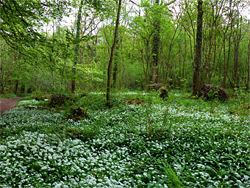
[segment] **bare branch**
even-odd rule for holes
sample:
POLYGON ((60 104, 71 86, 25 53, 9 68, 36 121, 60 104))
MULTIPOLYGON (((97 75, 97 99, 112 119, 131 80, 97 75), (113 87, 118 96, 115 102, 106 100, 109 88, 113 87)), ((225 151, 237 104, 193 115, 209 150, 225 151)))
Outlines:
POLYGON ((137 6, 140 6, 134 2, 135 1, 129 0, 131 3, 137 6))

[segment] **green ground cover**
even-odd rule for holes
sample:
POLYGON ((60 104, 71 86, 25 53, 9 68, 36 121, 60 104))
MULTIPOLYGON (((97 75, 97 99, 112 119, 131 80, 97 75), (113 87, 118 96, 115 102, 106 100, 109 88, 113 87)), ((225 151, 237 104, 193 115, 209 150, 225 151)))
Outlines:
POLYGON ((7 187, 150 187, 250 187, 250 127, 249 110, 243 108, 247 100, 241 98, 231 99, 226 102, 196 100, 188 98, 190 94, 174 91, 169 94, 169 98, 166 102, 157 97, 158 93, 142 93, 138 92, 120 93, 114 96, 114 107, 108 110, 105 106, 105 96, 101 93, 92 93, 81 99, 76 104, 87 109, 88 118, 77 121, 65 118, 67 111, 58 111, 33 108, 37 106, 42 106, 48 102, 44 101, 39 102, 27 98, 19 102, 19 106, 0 115, 0 132, 1 136, 0 147, 0 187, 7 187), (141 101, 140 105, 126 103, 134 99, 141 101), (32 106, 29 110, 26 106, 32 106))

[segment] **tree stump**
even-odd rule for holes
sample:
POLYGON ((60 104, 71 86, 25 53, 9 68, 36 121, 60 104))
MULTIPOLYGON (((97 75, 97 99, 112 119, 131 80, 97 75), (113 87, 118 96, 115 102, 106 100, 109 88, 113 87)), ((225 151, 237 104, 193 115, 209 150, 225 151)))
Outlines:
POLYGON ((81 118, 87 119, 88 117, 86 109, 79 107, 71 107, 70 110, 69 114, 67 118, 69 119, 78 120, 83 119, 81 118))
POLYGON ((148 84, 147 86, 148 90, 154 90, 158 91, 160 88, 166 86, 162 83, 154 83, 152 84, 148 84))
POLYGON ((53 108, 57 106, 61 106, 67 104, 65 103, 69 98, 67 97, 63 94, 57 94, 55 95, 51 95, 51 98, 48 104, 49 107, 53 108))
POLYGON ((162 88, 160 90, 161 93, 160 96, 163 100, 167 98, 168 98, 168 91, 166 89, 162 88))
POLYGON ((216 86, 209 84, 204 84, 204 86, 203 86, 199 95, 199 97, 204 98, 202 99, 208 100, 219 99, 220 101, 224 101, 228 99, 229 97, 228 93, 227 92, 224 88, 217 86, 216 86))

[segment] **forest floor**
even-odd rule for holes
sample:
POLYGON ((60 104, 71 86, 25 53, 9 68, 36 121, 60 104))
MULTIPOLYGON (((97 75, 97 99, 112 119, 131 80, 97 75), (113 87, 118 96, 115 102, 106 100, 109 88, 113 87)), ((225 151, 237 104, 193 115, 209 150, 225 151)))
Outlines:
POLYGON ((169 92, 168 100, 162 100, 157 92, 147 93, 139 92, 119 92, 112 95, 113 108, 107 108, 105 95, 101 93, 88 93, 85 97, 67 96, 69 100, 63 105, 50 107, 51 101, 43 96, 44 100, 35 100, 34 96, 21 99, 16 107, 0 115, 0 166, 1 172, 0 187, 98 187, 102 188, 115 187, 173 187, 177 188, 188 187, 250 187, 250 121, 249 116, 250 110, 246 107, 250 105, 249 93, 242 92, 224 102, 216 101, 205 101, 201 99, 190 99, 190 93, 176 90, 169 92), (73 109, 80 109, 87 114, 87 118, 73 119, 69 116, 73 109))
POLYGON ((0 114, 2 114, 4 112, 13 108, 17 105, 17 101, 25 97, 14 97, 16 98, 12 98, 0 99, 0 114))

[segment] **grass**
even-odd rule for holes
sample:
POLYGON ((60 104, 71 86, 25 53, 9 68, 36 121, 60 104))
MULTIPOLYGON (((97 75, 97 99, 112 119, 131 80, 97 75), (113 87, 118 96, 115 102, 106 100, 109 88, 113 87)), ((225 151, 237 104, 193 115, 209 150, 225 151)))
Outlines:
POLYGON ((13 98, 18 96, 14 94, 13 94, 0 94, 0 99, 5 98, 13 98))
POLYGON ((157 98, 158 93, 120 93, 114 97, 114 107, 110 109, 105 108, 105 95, 92 93, 81 99, 77 104, 86 108, 89 118, 76 121, 66 119, 65 114, 61 112, 37 109, 26 109, 25 106, 35 106, 44 105, 44 101, 38 102, 31 99, 22 100, 17 107, 2 114, 0 120, 0 132, 1 136, 0 145, 0 187, 7 187, 136 187, 250 187, 250 120, 246 113, 235 114, 231 113, 232 109, 237 109, 240 103, 237 99, 231 99, 227 102, 223 103, 217 101, 211 102, 190 99, 188 93, 174 91, 169 94, 168 102, 157 98), (144 101, 143 105, 127 104, 124 99, 136 99, 144 101))

